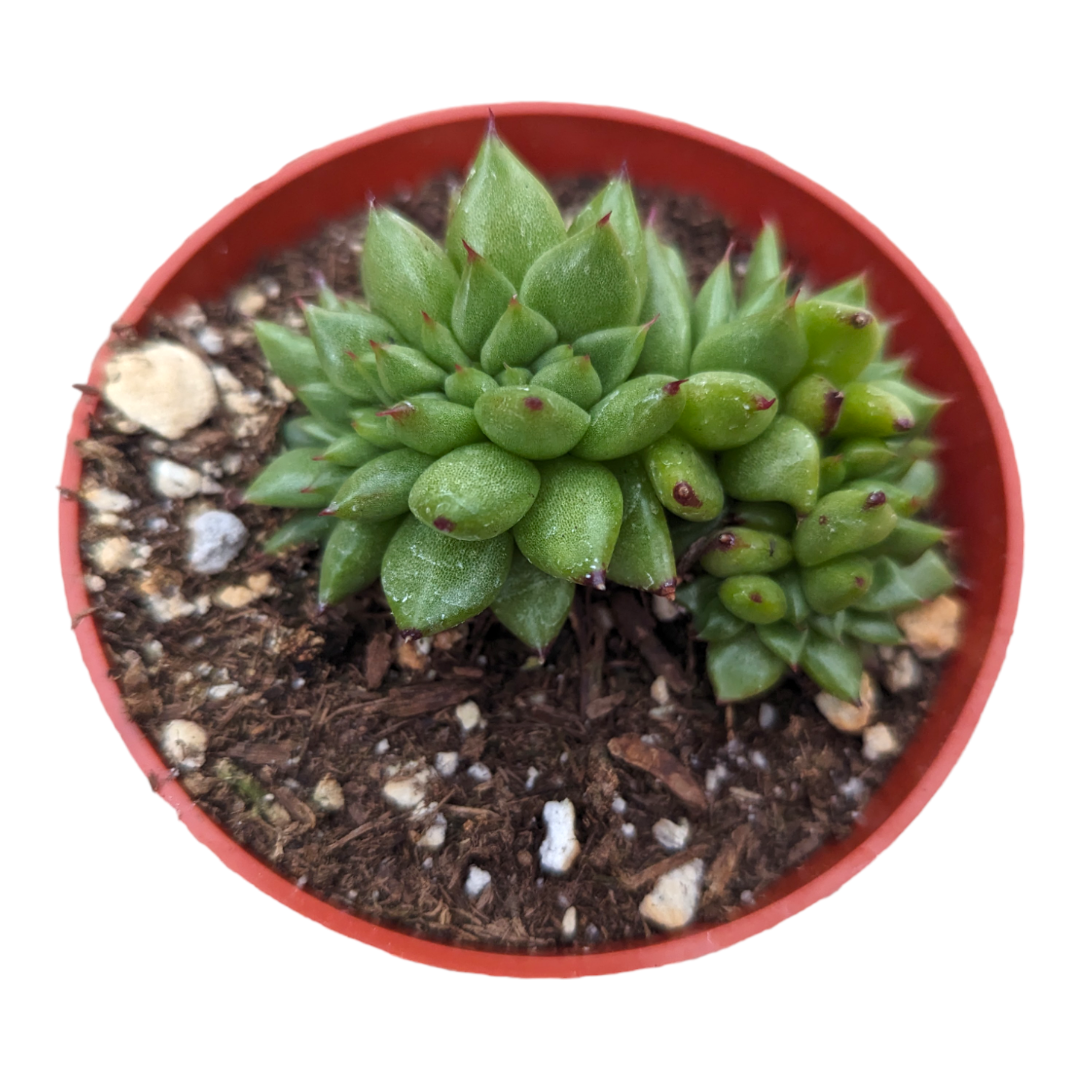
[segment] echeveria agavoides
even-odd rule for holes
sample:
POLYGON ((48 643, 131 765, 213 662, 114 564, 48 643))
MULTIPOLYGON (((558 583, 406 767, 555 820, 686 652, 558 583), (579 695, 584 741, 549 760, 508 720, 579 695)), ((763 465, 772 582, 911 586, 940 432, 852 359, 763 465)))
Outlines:
POLYGON ((679 599, 708 649, 705 666, 719 701, 737 701, 765 692, 794 668, 849 701, 859 695, 863 645, 901 641, 893 615, 952 588, 942 529, 920 518, 939 483, 928 427, 944 401, 909 380, 905 362, 887 354, 888 328, 870 309, 866 278, 856 275, 818 292, 794 289, 777 222, 767 222, 747 256, 734 243, 694 295, 683 257, 651 215, 644 227, 626 171, 603 186, 568 226, 544 183, 505 144, 491 124, 451 210, 443 243, 391 208, 372 204, 359 268, 365 301, 341 299, 324 286, 304 311, 307 334, 262 320, 253 326, 267 363, 309 410, 282 425, 284 449, 250 485, 248 501, 297 510, 265 543, 269 553, 322 544, 319 605, 335 604, 379 579, 401 631, 428 636, 490 609, 508 630, 543 658, 566 621, 577 585, 598 589, 617 583, 679 599))

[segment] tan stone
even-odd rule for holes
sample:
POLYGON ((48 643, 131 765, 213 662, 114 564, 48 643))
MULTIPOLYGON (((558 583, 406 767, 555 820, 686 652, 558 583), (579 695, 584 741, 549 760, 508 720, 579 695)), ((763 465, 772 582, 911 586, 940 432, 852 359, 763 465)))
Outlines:
POLYGON ((867 727, 874 712, 877 700, 877 688, 870 676, 864 671, 860 685, 860 704, 852 704, 824 691, 815 696, 815 703, 824 717, 837 729, 848 734, 855 734, 867 727))
POLYGON ((960 640, 963 605, 955 596, 945 595, 897 616, 897 623, 917 655, 925 660, 942 656, 956 648, 960 640))

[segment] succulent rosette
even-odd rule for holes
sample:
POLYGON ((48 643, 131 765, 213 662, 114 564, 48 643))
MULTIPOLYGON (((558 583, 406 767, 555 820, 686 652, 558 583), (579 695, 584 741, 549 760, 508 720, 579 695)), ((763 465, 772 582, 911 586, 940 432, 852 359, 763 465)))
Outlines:
POLYGON ((694 298, 680 253, 641 221, 628 176, 615 176, 567 225, 546 186, 509 149, 491 126, 450 210, 444 247, 390 207, 371 205, 360 265, 364 304, 324 290, 304 311, 307 335, 269 321, 255 324, 266 361, 309 411, 283 424, 284 451, 251 483, 248 502, 298 510, 266 543, 271 552, 309 541, 322 543, 318 602, 331 605, 379 580, 402 632, 430 636, 490 609, 510 632, 543 656, 561 629, 579 584, 599 590, 614 582, 679 600, 707 648, 707 669, 719 702, 762 694, 795 668, 841 699, 858 699, 865 646, 902 641, 893 616, 950 588, 954 579, 941 552, 944 530, 920 518, 938 483, 928 426, 943 402, 909 381, 903 360, 887 357, 887 328, 869 311, 864 280, 851 279, 815 295, 792 291, 776 228, 765 226, 740 274, 728 252, 694 298))

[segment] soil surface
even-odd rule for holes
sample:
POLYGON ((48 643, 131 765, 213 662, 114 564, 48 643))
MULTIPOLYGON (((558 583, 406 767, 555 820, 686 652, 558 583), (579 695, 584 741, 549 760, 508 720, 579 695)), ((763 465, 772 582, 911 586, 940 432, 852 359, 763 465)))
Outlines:
MULTIPOLYGON (((294 299, 315 297, 315 271, 340 293, 355 294, 363 220, 328 226, 312 243, 269 261, 230 298, 154 321, 154 334, 186 344, 216 366, 225 403, 206 424, 172 443, 137 430, 102 404, 81 450, 85 462, 83 543, 92 610, 130 713, 155 742, 169 720, 193 720, 209 734, 204 766, 181 776, 197 803, 278 873, 343 909, 445 941, 496 947, 547 948, 563 944, 567 908, 576 908, 575 948, 654 934, 637 908, 660 874, 692 858, 703 859, 707 873, 697 921, 728 921, 753 904, 755 894, 822 844, 846 835, 891 763, 864 759, 861 738, 836 731, 819 714, 810 682, 794 676, 763 703, 717 708, 703 674, 704 646, 689 640, 685 619, 629 589, 580 596, 543 667, 488 614, 427 641, 402 643, 378 586, 322 614, 316 606, 317 553, 309 547, 271 558, 259 546, 288 512, 242 504, 242 491, 273 448, 289 399, 265 368, 248 323, 251 314, 304 326, 294 299), (250 531, 246 546, 225 571, 210 577, 187 568, 188 517, 207 506, 234 511, 250 531), (539 865, 544 803, 567 798, 575 805, 581 854, 564 877, 545 876, 539 865), (162 456, 201 472, 206 492, 187 499, 163 499, 148 484, 149 463, 162 456), (417 812, 394 809, 383 796, 384 783, 420 772, 427 779, 417 812), (95 563, 96 544, 119 536, 131 541, 127 567, 108 572, 95 563), (672 853, 655 840, 652 828, 663 819, 690 825, 686 848, 672 853), (491 874, 491 885, 473 899, 463 889, 472 866, 491 874), (445 842, 436 850, 419 845, 426 830, 445 820, 445 842), (456 714, 463 703, 476 703, 482 720, 468 731, 456 714), (325 809, 333 784, 314 790, 327 776, 340 784, 341 808, 325 809)), ((641 206, 683 251, 695 289, 721 257, 731 236, 715 211, 695 198, 646 191, 641 206)), ((889 724, 902 748, 919 723, 938 676, 938 665, 918 662, 920 685, 895 694, 882 690, 876 720, 889 724)), ((394 202, 434 235, 442 235, 450 176, 394 202)), ((561 206, 570 211, 591 196, 600 182, 585 178, 552 185, 561 206)))

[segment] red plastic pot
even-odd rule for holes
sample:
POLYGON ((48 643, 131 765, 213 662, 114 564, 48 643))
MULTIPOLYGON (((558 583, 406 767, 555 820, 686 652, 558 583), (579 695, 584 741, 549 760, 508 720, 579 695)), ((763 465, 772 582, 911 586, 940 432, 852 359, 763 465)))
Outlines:
MULTIPOLYGON (((914 818, 946 778, 972 733, 1004 658, 1018 603, 1022 562, 1022 512, 1017 468, 1003 414, 979 359, 949 307, 918 271, 879 231, 835 196, 760 153, 690 126, 629 111, 579 105, 515 104, 497 107, 501 133, 532 166, 546 176, 610 173, 626 161, 637 184, 700 194, 746 231, 756 230, 764 216, 778 219, 793 257, 807 262, 820 282, 868 270, 876 307, 884 318, 898 320, 893 336, 898 351, 914 355, 914 377, 953 399, 939 423, 945 481, 939 504, 948 520, 959 527, 959 559, 969 591, 964 642, 949 662, 927 718, 847 839, 821 849, 767 891, 753 910, 725 925, 696 925, 680 934, 589 950, 534 954, 487 951, 432 942, 337 909, 303 891, 252 856, 195 805, 125 710, 92 619, 79 620, 75 631, 87 666, 106 709, 136 761, 195 836, 231 868, 272 897, 334 930, 409 959, 457 970, 530 977, 563 977, 617 972, 693 958, 757 934, 833 892, 884 850, 914 818)), ((368 190, 383 195, 449 169, 462 170, 475 150, 487 119, 487 107, 466 107, 402 120, 304 155, 233 202, 199 230, 153 275, 118 321, 144 329, 149 310, 169 311, 186 299, 220 297, 266 254, 311 236, 327 220, 345 217, 361 208, 368 190)), ((61 558, 69 607, 75 617, 90 607, 81 575, 78 503, 60 501, 61 558)), ((69 490, 80 487, 81 461, 71 444, 86 436, 95 399, 85 394, 75 410, 61 484, 69 490)), ((100 386, 112 341, 98 350, 88 382, 100 386)))

